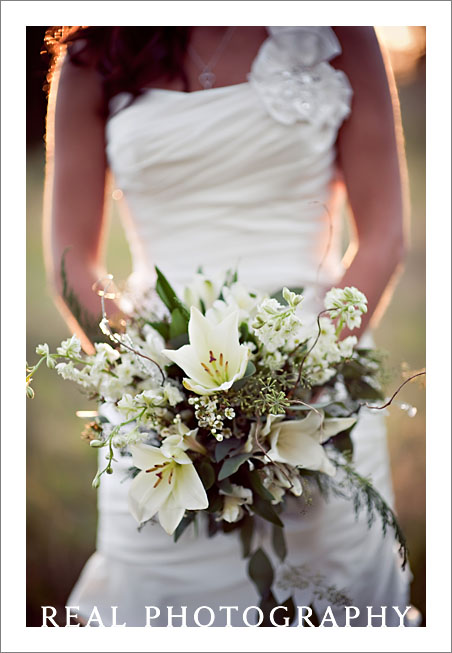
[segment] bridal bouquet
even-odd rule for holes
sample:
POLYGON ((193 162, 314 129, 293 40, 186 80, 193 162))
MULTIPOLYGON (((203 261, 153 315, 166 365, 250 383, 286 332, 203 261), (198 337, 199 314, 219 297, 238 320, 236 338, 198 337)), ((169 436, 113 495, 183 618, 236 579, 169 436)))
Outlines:
POLYGON ((35 348, 41 360, 27 371, 27 395, 34 396, 30 385, 34 372, 44 362, 65 379, 74 381, 100 405, 97 416, 86 425, 83 435, 92 447, 106 452, 92 485, 98 487, 104 474, 112 474, 117 456, 126 456, 129 462, 129 510, 139 525, 157 518, 165 531, 176 539, 203 512, 209 534, 239 530, 244 556, 249 558, 249 574, 262 596, 261 608, 276 604, 272 589, 273 571, 269 556, 261 548, 253 549, 253 531, 259 518, 272 524, 273 548, 281 561, 286 556, 282 512, 289 498, 309 505, 314 491, 338 493, 352 501, 356 512, 367 509, 369 526, 379 513, 383 530, 393 527, 405 558, 405 543, 393 513, 369 481, 353 469, 351 432, 364 403, 383 399, 379 378, 381 365, 377 351, 358 348, 355 335, 340 340, 342 329, 359 327, 368 302, 357 288, 331 289, 325 296, 325 309, 312 321, 303 316, 303 292, 286 288, 272 297, 246 288, 231 272, 219 283, 198 274, 180 299, 162 273, 156 268, 158 307, 153 313, 143 310, 131 317, 122 333, 114 332, 104 312, 100 327, 108 342, 95 342, 93 355, 85 355, 76 336, 62 342, 54 354, 45 343, 35 348))

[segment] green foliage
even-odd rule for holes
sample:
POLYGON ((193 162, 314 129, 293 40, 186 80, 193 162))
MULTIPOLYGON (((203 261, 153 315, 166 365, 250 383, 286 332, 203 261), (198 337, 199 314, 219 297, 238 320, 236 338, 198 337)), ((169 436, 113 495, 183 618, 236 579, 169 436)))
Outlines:
POLYGON ((248 574, 258 590, 261 596, 264 596, 270 592, 274 578, 274 572, 270 560, 262 548, 258 548, 250 558, 248 566, 248 574))
POLYGON ((284 561, 287 555, 287 547, 284 535, 283 529, 279 526, 273 525, 272 534, 272 545, 275 552, 278 556, 282 563, 284 561))
POLYGON ((168 281, 159 268, 155 267, 157 276, 156 287, 156 291, 164 304, 167 307, 171 314, 177 309, 179 309, 181 316, 186 320, 187 326, 190 315, 188 310, 184 303, 179 299, 176 293, 168 281))
POLYGON ((165 341, 168 341, 170 337, 170 325, 168 322, 164 321, 150 321, 152 322, 147 322, 150 326, 160 334, 165 341))
POLYGON ((285 371, 279 371, 272 374, 265 370, 257 370, 255 374, 249 377, 243 385, 238 389, 234 386, 228 394, 227 399, 229 404, 237 407, 245 416, 250 417, 256 414, 284 414, 290 405, 287 395, 287 389, 293 385, 293 373, 285 371))
POLYGON ((241 448, 243 445, 243 441, 237 438, 229 438, 221 441, 216 444, 214 453, 215 461, 218 462, 222 461, 227 455, 235 449, 241 448))
POLYGON ((224 461, 218 475, 218 480, 220 481, 230 476, 235 473, 246 460, 250 457, 251 453, 244 453, 237 456, 228 458, 227 457, 224 461))
POLYGON ((381 352, 368 349, 361 349, 356 351, 354 356, 348 360, 341 363, 337 368, 338 372, 342 377, 348 392, 352 400, 358 399, 363 400, 380 400, 384 399, 384 394, 381 380, 384 376, 381 370, 383 369, 383 356, 381 352))
POLYGON ((177 527, 174 533, 173 538, 176 543, 186 529, 195 519, 197 514, 196 511, 186 511, 185 515, 177 527))
POLYGON ((246 515, 241 521, 240 535, 240 539, 242 547, 242 557, 245 558, 249 557, 251 553, 251 549, 252 539, 254 531, 254 519, 251 515, 246 515))
POLYGON ((214 485, 215 481, 215 473, 214 469, 211 464, 207 460, 203 460, 197 468, 198 474, 199 472, 200 477, 205 489, 208 490, 214 485))
POLYGON ((257 469, 248 472, 248 477, 250 485, 252 490, 256 493, 263 499, 271 502, 274 498, 273 496, 263 484, 258 470, 257 469))
POLYGON ((402 559, 402 569, 406 566, 408 553, 405 537, 393 511, 373 485, 369 479, 360 475, 355 469, 351 463, 347 461, 343 462, 337 459, 331 459, 337 468, 344 472, 344 479, 337 483, 333 482, 331 488, 334 493, 352 500, 356 518, 364 508, 367 513, 367 524, 370 529, 378 514, 381 518, 383 535, 386 536, 389 527, 391 528, 399 545, 399 549, 402 559))
POLYGON ((281 520, 273 507, 271 503, 266 500, 261 498, 259 495, 255 494, 253 497, 253 503, 249 507, 252 511, 264 519, 268 521, 273 524, 282 528, 283 524, 281 520))
POLYGON ((171 314, 171 322, 169 330, 170 339, 174 339, 179 336, 187 333, 188 325, 185 313, 180 308, 175 308, 171 314))

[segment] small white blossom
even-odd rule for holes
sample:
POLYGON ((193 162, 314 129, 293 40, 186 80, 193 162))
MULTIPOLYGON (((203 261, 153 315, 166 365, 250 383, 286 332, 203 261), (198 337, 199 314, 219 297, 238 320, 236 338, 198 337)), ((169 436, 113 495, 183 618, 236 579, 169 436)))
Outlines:
POLYGON ((71 338, 64 340, 58 348, 57 346, 57 353, 62 356, 75 357, 79 356, 81 349, 81 342, 74 333, 71 338))
POLYGON ((109 363, 113 363, 115 361, 120 357, 120 353, 112 347, 107 343, 95 343, 94 346, 96 350, 96 359, 98 358, 109 363))
POLYGON ((167 381, 163 387, 163 395, 166 400, 170 406, 175 406, 179 403, 184 400, 184 396, 178 387, 171 382, 167 381))
POLYGON ((339 318, 340 321, 346 324, 349 329, 353 329, 361 325, 361 315, 367 312, 367 299, 363 293, 353 287, 347 287, 343 289, 337 288, 332 289, 325 295, 325 307, 329 312, 332 319, 339 318))
MULTIPOLYGON (((280 351, 289 351, 293 349, 301 342, 302 326, 301 320, 296 314, 296 304, 294 299, 292 305, 286 306, 281 305, 275 298, 266 298, 261 303, 258 308, 255 318, 251 325, 254 333, 269 353, 280 351)), ((286 295, 291 299, 290 295, 286 295)))
POLYGON ((120 429, 117 435, 113 436, 112 441, 113 446, 117 448, 122 448, 126 446, 131 444, 135 444, 141 442, 149 437, 148 433, 139 431, 138 426, 135 426, 129 430, 127 430, 127 426, 133 426, 131 425, 126 425, 125 427, 120 429))
POLYGON ((228 407, 224 410, 224 414, 226 418, 226 419, 230 420, 234 419, 235 415, 235 412, 233 408, 232 407, 228 407))
POLYGON ((357 336, 349 336, 338 343, 340 353, 343 358, 349 358, 352 356, 354 347, 355 347, 358 341, 357 336))
POLYGON ((47 367, 51 368, 55 368, 55 362, 53 358, 51 358, 48 343, 43 343, 45 344, 41 344, 36 347, 36 353, 42 356, 46 356, 46 363, 47 367))
POLYGON ((142 407, 138 406, 133 396, 127 392, 120 400, 117 405, 118 410, 125 414, 126 418, 128 418, 132 416, 136 413, 140 411, 142 407))
POLYGON ((97 387, 86 368, 80 370, 76 368, 72 362, 61 362, 56 365, 56 369, 57 373, 61 375, 65 380, 70 380, 75 382, 84 387, 93 391, 97 390, 97 387))
POLYGON ((290 291, 287 287, 284 287, 282 293, 283 297, 289 306, 293 307, 297 307, 301 302, 303 300, 303 296, 294 292, 290 291))

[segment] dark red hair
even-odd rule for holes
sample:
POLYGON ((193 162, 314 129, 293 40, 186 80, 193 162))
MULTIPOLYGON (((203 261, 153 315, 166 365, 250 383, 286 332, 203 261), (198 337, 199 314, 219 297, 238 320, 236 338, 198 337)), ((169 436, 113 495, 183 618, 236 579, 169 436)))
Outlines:
POLYGON ((105 112, 111 97, 121 92, 130 92, 134 98, 141 94, 144 87, 149 86, 156 80, 172 81, 179 78, 187 92, 188 82, 183 63, 190 37, 191 27, 149 27, 141 26, 133 27, 77 26, 75 27, 51 27, 46 34, 46 46, 53 56, 53 63, 62 50, 66 49, 72 63, 79 66, 94 65, 101 77, 104 94, 105 112))

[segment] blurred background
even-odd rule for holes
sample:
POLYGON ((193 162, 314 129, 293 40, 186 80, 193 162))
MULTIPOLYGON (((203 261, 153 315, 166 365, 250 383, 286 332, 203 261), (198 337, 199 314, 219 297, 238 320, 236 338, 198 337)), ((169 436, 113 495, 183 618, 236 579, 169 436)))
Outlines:
MULTIPOLYGON (((41 626, 42 620, 41 605, 51 605, 64 612, 65 601, 83 566, 95 547, 96 515, 96 493, 90 485, 96 470, 96 454, 79 438, 84 422, 75 415, 76 410, 95 408, 78 391, 77 387, 45 367, 40 369, 35 382, 36 399, 27 401, 27 626, 41 626)), ((406 369, 416 370, 425 366, 425 27, 377 27, 377 35, 389 54, 396 78, 401 108, 409 171, 412 209, 411 242, 404 271, 389 307, 375 333, 376 346, 388 352, 388 367, 391 373, 388 395, 397 388, 406 369)), ((46 98, 43 88, 46 82, 48 57, 42 52, 46 27, 27 27, 27 359, 28 363, 36 362, 35 346, 46 341, 52 351, 70 333, 54 306, 46 286, 41 239, 42 203, 44 172, 44 129, 46 98)), ((391 406, 387 422, 393 481, 398 515, 407 538, 413 575, 412 602, 425 616, 425 389, 413 381, 404 388, 399 400, 417 407, 417 415, 411 418, 398 406, 391 406)), ((107 251, 107 268, 119 280, 125 279, 130 270, 130 257, 113 197, 107 251)))

